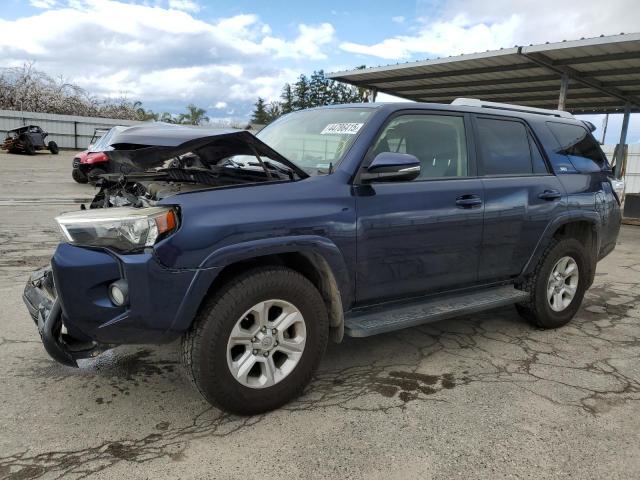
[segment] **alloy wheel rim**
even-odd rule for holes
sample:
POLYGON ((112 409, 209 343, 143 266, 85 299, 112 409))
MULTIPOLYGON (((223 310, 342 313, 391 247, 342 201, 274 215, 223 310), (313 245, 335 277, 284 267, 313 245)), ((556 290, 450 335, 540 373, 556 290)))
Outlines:
POLYGON ((576 294, 579 280, 579 273, 578 266, 575 260, 569 256, 565 256, 558 260, 551 271, 548 281, 547 288, 547 297, 549 305, 553 311, 560 312, 566 309, 571 303, 576 294))
POLYGON ((227 346, 227 363, 232 376, 244 386, 257 389, 270 387, 285 379, 295 368, 301 360, 305 347, 307 335, 305 321, 299 309, 287 301, 276 299, 271 299, 258 303, 245 312, 236 322, 230 334, 227 346))

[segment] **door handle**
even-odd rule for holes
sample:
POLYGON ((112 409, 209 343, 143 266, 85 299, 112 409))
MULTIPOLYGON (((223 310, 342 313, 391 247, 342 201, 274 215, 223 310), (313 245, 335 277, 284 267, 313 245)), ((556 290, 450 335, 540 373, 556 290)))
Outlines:
POLYGON ((463 208, 471 208, 479 206, 483 203, 481 199, 478 195, 471 194, 467 194, 469 195, 464 195, 457 197, 456 202, 456 206, 463 208))
POLYGON ((540 194, 539 193, 538 198, 549 201, 559 200, 562 196, 562 195, 559 191, 555 190, 546 190, 540 194))

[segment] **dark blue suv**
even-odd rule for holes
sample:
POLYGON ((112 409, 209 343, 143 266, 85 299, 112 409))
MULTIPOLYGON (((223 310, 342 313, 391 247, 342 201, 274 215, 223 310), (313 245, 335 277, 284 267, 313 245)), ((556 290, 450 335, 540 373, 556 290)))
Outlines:
POLYGON ((573 318, 594 278, 597 262, 614 249, 621 222, 618 195, 610 166, 590 131, 594 128, 566 113, 462 99, 450 105, 408 103, 345 105, 301 111, 284 116, 255 136, 246 131, 218 131, 150 123, 125 129, 112 139, 108 172, 98 181, 101 188, 89 208, 57 217, 64 237, 49 266, 33 274, 23 296, 50 356, 67 366, 119 344, 163 343, 182 337, 181 355, 188 373, 206 400, 228 411, 250 414, 276 408, 299 394, 314 374, 329 339, 340 342, 344 335, 363 337, 510 304, 540 328, 556 328, 573 318))

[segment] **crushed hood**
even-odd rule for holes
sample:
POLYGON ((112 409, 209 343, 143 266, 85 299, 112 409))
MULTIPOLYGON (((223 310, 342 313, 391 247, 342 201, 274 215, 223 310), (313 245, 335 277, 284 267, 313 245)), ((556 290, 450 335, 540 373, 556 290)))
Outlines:
POLYGON ((126 173, 146 170, 160 166, 167 160, 186 153, 193 152, 199 156, 201 162, 207 166, 214 165, 223 159, 235 155, 253 155, 257 154, 277 161, 292 169, 301 178, 306 178, 308 174, 248 131, 238 130, 210 129, 168 124, 158 122, 132 126, 116 133, 109 143, 114 149, 106 153, 114 164, 111 171, 126 173))

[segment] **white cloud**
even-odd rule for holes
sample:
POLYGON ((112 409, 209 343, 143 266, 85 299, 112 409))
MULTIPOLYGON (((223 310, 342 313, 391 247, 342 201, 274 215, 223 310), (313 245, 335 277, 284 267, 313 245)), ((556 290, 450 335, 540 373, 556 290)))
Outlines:
POLYGON ((217 101, 214 107, 214 108, 219 109, 223 109, 227 108, 228 104, 226 102, 222 101, 217 101))
POLYGON ((430 2, 425 2, 423 16, 418 18, 409 29, 412 33, 390 37, 371 44, 347 41, 341 43, 340 48, 347 52, 376 57, 391 61, 408 59, 420 56, 444 56, 478 52, 512 46, 574 39, 578 38, 637 31, 640 20, 640 11, 636 0, 609 0, 605 5, 595 0, 567 0, 560 2, 556 0, 496 0, 489 2, 479 2, 475 0, 449 0, 438 13, 438 18, 433 18, 430 2))
POLYGON ((343 42, 339 47, 348 52, 368 55, 390 60, 410 58, 418 54, 428 54, 440 56, 473 52, 481 50, 501 48, 512 39, 515 32, 520 26, 521 20, 516 14, 498 23, 488 24, 471 22, 466 16, 459 15, 449 21, 440 21, 430 24, 424 28, 416 35, 404 35, 392 37, 371 45, 360 44, 352 42, 343 42))
MULTIPOLYGON (((68 0, 36 14, 12 20, 0 19, 0 57, 5 65, 19 65, 26 61, 34 61, 37 68, 55 76, 61 75, 98 96, 126 96, 154 105, 182 105, 192 101, 202 105, 227 104, 230 110, 244 111, 259 95, 269 100, 278 99, 283 82, 293 81, 301 71, 285 67, 282 62, 273 62, 273 58, 292 59, 287 62, 326 58, 326 49, 335 39, 335 30, 329 22, 317 25, 299 24, 294 36, 284 37, 277 34, 255 14, 242 14, 210 21, 199 20, 189 11, 191 0, 159 0, 137 3, 113 0, 68 0)), ((54 0, 34 0, 48 3, 54 0)))
POLYGON ((326 22, 316 26, 312 25, 300 24, 298 27, 299 35, 290 43, 279 38, 270 37, 265 37, 262 42, 263 46, 269 49, 274 50, 277 58, 291 58, 298 59, 302 58, 315 60, 328 58, 322 47, 334 41, 335 28, 330 24, 326 22))
POLYGON ((29 2, 31 6, 32 6, 36 8, 47 9, 52 8, 57 5, 57 1, 55 0, 30 0, 29 2))
POLYGON ((401 24, 405 22, 405 20, 406 20, 404 16, 394 16, 393 18, 392 16, 392 21, 395 23, 401 24))
POLYGON ((197 12, 201 9, 200 5, 196 2, 192 0, 169 0, 169 8, 173 9, 186 11, 191 12, 197 12))

